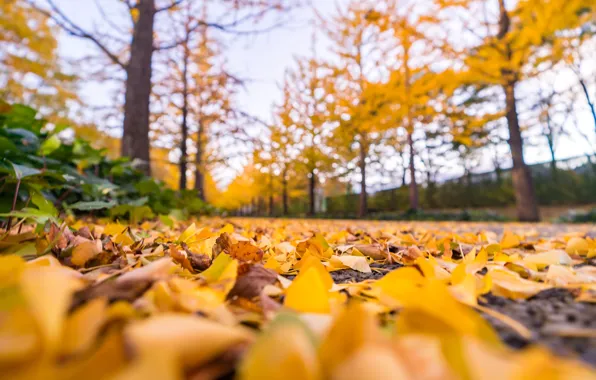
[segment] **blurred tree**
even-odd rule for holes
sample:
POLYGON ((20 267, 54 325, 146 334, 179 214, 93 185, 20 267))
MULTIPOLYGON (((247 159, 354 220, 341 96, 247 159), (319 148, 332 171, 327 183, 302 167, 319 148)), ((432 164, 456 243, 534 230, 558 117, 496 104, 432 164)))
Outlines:
POLYGON ((374 83, 380 81, 387 73, 384 68, 387 64, 386 48, 391 48, 385 44, 386 21, 381 13, 375 10, 375 5, 382 8, 384 4, 370 1, 351 1, 344 11, 338 7, 336 16, 322 22, 322 26, 328 37, 332 42, 332 51, 336 57, 332 76, 334 81, 332 90, 333 104, 333 120, 337 125, 331 139, 333 148, 341 152, 348 161, 356 159, 360 174, 359 216, 364 217, 367 213, 367 161, 371 148, 381 139, 380 126, 371 119, 377 116, 380 108, 384 103, 383 97, 374 88, 374 83), (355 156, 351 147, 355 145, 359 148, 355 156), (338 150, 338 145, 344 146, 338 150))
POLYGON ((464 81, 468 83, 476 83, 486 86, 499 86, 505 96, 505 112, 509 133, 509 145, 513 161, 513 169, 512 173, 516 199, 518 219, 522 221, 539 221, 539 212, 532 179, 524 158, 523 144, 517 106, 516 88, 519 83, 552 67, 554 63, 562 58, 561 54, 545 53, 544 47, 563 30, 575 28, 585 23, 592 13, 583 11, 590 8, 592 2, 588 0, 520 0, 511 8, 506 7, 505 0, 497 0, 496 5, 485 1, 469 0, 445 1, 439 0, 438 4, 442 6, 449 20, 443 21, 448 26, 450 21, 455 22, 478 41, 474 46, 462 46, 462 40, 452 41, 451 47, 458 51, 467 69, 464 81), (478 18, 477 14, 482 14, 485 18, 478 18), (496 15, 491 17, 492 11, 496 11, 496 15))
POLYGON ((315 215, 315 193, 319 181, 318 177, 329 170, 331 161, 324 143, 330 131, 329 120, 330 116, 328 96, 330 92, 329 83, 327 79, 330 70, 314 58, 309 59, 296 59, 296 70, 287 72, 283 87, 284 101, 278 115, 280 124, 289 129, 290 133, 280 137, 293 139, 296 143, 296 148, 300 150, 296 163, 295 169, 299 172, 305 173, 308 178, 309 215, 315 215))
POLYGON ((77 79, 75 75, 67 74, 58 56, 58 50, 57 37, 59 30, 51 26, 49 18, 37 12, 25 0, 4 0, 0 5, 0 98, 10 103, 23 103, 39 110, 53 122, 59 122, 68 117, 68 103, 78 102, 76 91, 77 79))
MULTIPOLYGON (((169 40, 158 35, 167 36, 169 27, 159 28, 156 20, 160 14, 175 12, 184 4, 193 0, 115 0, 129 16, 132 33, 124 32, 122 26, 114 24, 113 17, 108 16, 103 4, 96 3, 103 20, 104 30, 89 31, 70 18, 62 8, 53 0, 25 0, 33 7, 46 16, 50 18, 68 34, 91 42, 113 63, 126 72, 123 127, 123 134, 121 148, 122 155, 139 160, 145 172, 150 174, 150 143, 149 139, 150 123, 150 102, 152 85, 153 57, 155 51, 167 50, 179 46, 184 40, 169 40), (47 6, 38 6, 40 2, 47 6)), ((288 10, 295 3, 277 0, 263 2, 250 0, 225 0, 218 3, 220 13, 209 19, 198 19, 188 28, 192 30, 202 27, 234 33, 247 33, 237 30, 239 26, 262 21, 266 14, 288 10)), ((253 32, 266 31, 279 24, 259 25, 253 32)))

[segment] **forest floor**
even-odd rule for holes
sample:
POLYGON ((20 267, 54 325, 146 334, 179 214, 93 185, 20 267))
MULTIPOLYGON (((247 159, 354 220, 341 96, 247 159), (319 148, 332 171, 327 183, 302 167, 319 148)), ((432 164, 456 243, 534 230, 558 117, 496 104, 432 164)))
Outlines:
POLYGON ((208 379, 236 376, 242 379, 310 378, 366 379, 389 378, 456 379, 497 379, 559 374, 564 378, 596 378, 596 225, 399 222, 210 218, 192 222, 163 219, 135 226, 94 219, 81 219, 43 226, 21 225, 0 237, 0 378, 107 378, 128 379, 144 377, 208 379))

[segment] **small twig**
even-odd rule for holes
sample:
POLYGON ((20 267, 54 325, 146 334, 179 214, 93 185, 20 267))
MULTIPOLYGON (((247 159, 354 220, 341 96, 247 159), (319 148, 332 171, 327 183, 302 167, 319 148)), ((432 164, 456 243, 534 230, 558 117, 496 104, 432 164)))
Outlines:
MULTIPOLYGON (((31 195, 29 195, 25 205, 25 207, 28 207, 29 203, 31 199, 31 195)), ((20 234, 22 229, 22 227, 24 223, 21 223, 19 226, 18 230, 18 234, 20 234)))
MULTIPOLYGON (((11 214, 15 209, 16 207, 16 203, 18 198, 18 194, 21 182, 21 181, 20 177, 17 181, 16 186, 15 193, 13 199, 11 210, 11 214)), ((9 216, 7 224, 7 231, 10 231, 12 223, 12 216, 9 216)))

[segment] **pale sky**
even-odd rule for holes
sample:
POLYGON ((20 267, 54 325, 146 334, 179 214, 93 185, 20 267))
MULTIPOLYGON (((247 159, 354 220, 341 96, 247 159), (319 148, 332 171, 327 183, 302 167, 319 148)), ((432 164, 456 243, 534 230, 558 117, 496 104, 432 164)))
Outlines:
MULTIPOLYGON (((293 65, 294 56, 309 56, 311 52, 312 22, 314 15, 313 10, 307 7, 293 12, 291 16, 292 20, 288 25, 263 35, 228 38, 227 56, 230 70, 243 78, 248 78, 245 92, 240 94, 238 102, 244 110, 262 119, 269 119, 272 105, 281 101, 281 94, 278 85, 282 81, 285 70, 293 65)), ((561 158, 575 156, 589 152, 593 152, 596 141, 593 124, 587 110, 577 115, 582 129, 591 139, 591 144, 576 134, 561 137, 557 150, 557 156, 561 158)), ((92 29, 93 23, 102 22, 96 11, 94 0, 56 0, 71 18, 88 29, 92 29)), ((60 51, 66 57, 78 57, 96 52, 95 47, 88 42, 62 34, 60 41, 60 51)), ((84 85, 82 95, 84 100, 93 105, 110 104, 114 100, 109 91, 110 85, 84 85)), ((530 133, 532 142, 541 142, 540 147, 526 145, 526 157, 529 164, 549 160, 549 153, 537 131, 530 133)), ((327 15, 334 13, 336 4, 346 4, 349 0, 313 0, 313 5, 320 14, 327 15)), ((556 87, 570 86, 575 80, 568 72, 550 78, 556 87)), ((106 14, 117 14, 121 8, 114 6, 115 0, 96 0, 105 5, 106 14)), ((454 161, 452 168, 443 173, 442 177, 452 177, 462 173, 462 168, 454 161)), ((492 165, 485 156, 477 171, 492 170, 492 165)), ((329 53, 322 42, 318 50, 318 56, 324 59, 329 53)), ((383 178, 373 178, 373 188, 380 186, 383 178)), ((241 161, 231 163, 235 169, 239 169, 241 161)), ((577 102, 585 102, 585 98, 579 97, 577 102)), ((230 179, 233 172, 229 171, 228 175, 230 179)), ((596 89, 591 90, 596 96, 596 89)))

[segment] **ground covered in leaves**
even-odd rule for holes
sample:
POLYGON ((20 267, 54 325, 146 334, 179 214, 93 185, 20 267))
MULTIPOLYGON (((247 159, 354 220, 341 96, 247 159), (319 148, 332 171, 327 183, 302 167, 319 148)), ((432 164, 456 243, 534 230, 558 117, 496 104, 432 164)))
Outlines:
POLYGON ((596 226, 440 223, 413 223, 246 219, 211 219, 183 222, 163 219, 134 226, 99 220, 68 220, 62 224, 20 225, 0 235, 0 379, 218 379, 491 379, 543 377, 547 378, 596 379, 596 226))

